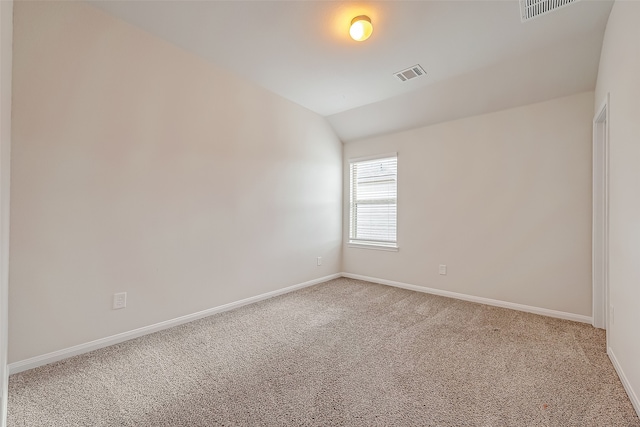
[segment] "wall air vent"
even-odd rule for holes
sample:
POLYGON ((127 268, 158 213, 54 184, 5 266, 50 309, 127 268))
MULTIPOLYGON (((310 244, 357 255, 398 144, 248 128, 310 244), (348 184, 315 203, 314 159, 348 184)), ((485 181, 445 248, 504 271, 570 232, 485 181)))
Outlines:
POLYGON ((519 0, 521 13, 521 20, 524 22, 566 6, 580 0, 519 0))
POLYGON ((394 73, 394 74, 400 81, 404 82, 427 74, 425 71, 420 65, 415 65, 407 69, 394 73))

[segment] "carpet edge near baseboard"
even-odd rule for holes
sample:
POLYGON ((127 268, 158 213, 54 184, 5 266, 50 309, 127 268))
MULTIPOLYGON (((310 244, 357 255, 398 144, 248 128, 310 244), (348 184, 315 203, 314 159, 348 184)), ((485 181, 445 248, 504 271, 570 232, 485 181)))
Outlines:
POLYGON ((415 291, 477 303, 520 311, 551 317, 584 323, 592 324, 593 317, 543 308, 492 299, 427 287, 361 275, 343 272, 342 277, 350 278, 415 291))
POLYGON ((193 321, 267 299, 342 277, 340 272, 329 275, 258 295, 179 317, 131 330, 52 352, 11 363, 7 365, 9 375, 15 374, 96 350, 113 345, 193 321))
POLYGON ((480 297, 443 290, 361 275, 343 272, 325 276, 298 284, 190 314, 92 341, 8 364, 8 371, 9 375, 32 369, 112 345, 116 344, 216 314, 297 290, 341 277, 350 278, 410 290, 472 302, 568 320, 592 324, 592 317, 536 307, 480 297))

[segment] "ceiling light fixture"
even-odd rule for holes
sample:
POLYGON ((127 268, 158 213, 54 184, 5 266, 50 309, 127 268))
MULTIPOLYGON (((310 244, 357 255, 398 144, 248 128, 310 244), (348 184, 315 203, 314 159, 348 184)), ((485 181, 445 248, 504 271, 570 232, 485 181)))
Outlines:
POLYGON ((371 19, 365 15, 361 15, 354 18, 351 22, 350 31, 349 31, 351 38, 357 41, 363 41, 369 38, 373 31, 373 27, 371 23, 371 19))

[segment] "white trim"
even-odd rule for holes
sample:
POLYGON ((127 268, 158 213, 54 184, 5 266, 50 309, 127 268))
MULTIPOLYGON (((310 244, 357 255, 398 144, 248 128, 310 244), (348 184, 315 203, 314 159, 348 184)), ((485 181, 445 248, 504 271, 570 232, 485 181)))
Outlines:
POLYGON ((8 330, 8 279, 9 257, 10 170, 11 134, 11 97, 12 63, 13 23, 13 0, 0 1, 0 66, 0 124, 1 133, 0 138, 0 427, 6 426, 9 369, 7 365, 8 330))
POLYGON ((374 155, 352 158, 348 159, 348 163, 353 163, 366 161, 386 158, 397 157, 397 152, 392 152, 390 153, 378 154, 374 155))
POLYGON ((9 364, 9 374, 14 374, 95 350, 113 345, 149 334, 230 310, 307 287, 341 277, 341 273, 337 273, 316 279, 244 299, 180 317, 96 340, 64 349, 9 364))
POLYGON ((613 351, 610 347, 607 347, 607 353, 615 369, 632 404, 639 418, 640 416, 640 400, 631 385, 616 357, 613 351))
POLYGON ((593 178, 592 189, 592 306, 593 327, 607 329, 609 310, 608 304, 609 298, 608 292, 609 260, 609 168, 609 104, 610 96, 608 92, 605 98, 593 119, 593 135, 592 140, 593 157, 592 174, 593 178))
POLYGON ((357 243, 352 243, 350 242, 346 244, 350 248, 369 249, 373 250, 377 250, 397 252, 400 249, 396 246, 388 246, 371 244, 357 243))
POLYGON ((406 289, 426 293, 467 301, 526 312, 551 317, 585 323, 592 323, 592 318, 588 316, 553 310, 514 303, 475 296, 437 289, 372 277, 342 272, 342 277, 350 278, 406 289))

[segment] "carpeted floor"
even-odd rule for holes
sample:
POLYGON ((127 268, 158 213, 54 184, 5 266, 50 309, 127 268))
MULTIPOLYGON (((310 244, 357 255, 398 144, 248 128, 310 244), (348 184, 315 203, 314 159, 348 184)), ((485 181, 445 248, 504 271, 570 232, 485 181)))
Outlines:
POLYGON ((12 376, 10 380, 8 426, 134 426, 138 427, 187 426, 532 426, 640 426, 640 422, 605 352, 605 333, 588 325, 471 303, 343 278, 305 289, 12 376))

